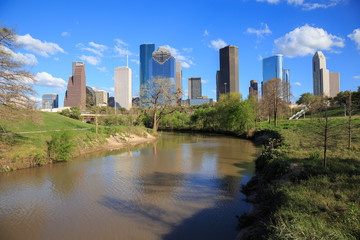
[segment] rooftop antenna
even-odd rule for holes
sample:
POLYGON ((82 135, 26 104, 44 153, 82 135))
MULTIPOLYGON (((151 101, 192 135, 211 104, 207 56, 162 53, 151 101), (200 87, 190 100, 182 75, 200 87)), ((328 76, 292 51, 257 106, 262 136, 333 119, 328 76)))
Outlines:
POLYGON ((128 47, 127 49, 127 68, 128 66, 128 47))

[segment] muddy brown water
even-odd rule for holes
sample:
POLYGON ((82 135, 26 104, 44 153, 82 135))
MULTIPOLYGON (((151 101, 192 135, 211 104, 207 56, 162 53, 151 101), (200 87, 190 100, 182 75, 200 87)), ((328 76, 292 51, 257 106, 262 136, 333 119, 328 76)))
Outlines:
POLYGON ((161 138, 155 143, 117 151, 97 153, 68 162, 30 169, 21 170, 0 175, 0 239, 150 239, 232 239, 236 237, 237 215, 250 210, 251 205, 245 202, 243 194, 238 189, 252 177, 254 170, 254 160, 258 151, 251 141, 224 136, 191 134, 163 133, 161 138))

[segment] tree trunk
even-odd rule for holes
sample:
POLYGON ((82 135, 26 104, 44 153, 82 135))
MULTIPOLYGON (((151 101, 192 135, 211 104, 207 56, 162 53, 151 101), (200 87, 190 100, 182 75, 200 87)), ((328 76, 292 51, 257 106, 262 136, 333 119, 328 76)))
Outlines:
POLYGON ((153 116, 153 120, 154 122, 153 126, 153 130, 157 131, 157 125, 158 127, 157 122, 157 115, 156 108, 155 108, 153 116))

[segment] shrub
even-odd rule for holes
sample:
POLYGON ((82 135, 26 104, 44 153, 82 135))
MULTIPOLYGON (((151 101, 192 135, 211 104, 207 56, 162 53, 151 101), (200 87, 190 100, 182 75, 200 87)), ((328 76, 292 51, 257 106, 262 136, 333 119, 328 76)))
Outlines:
POLYGON ((67 161, 71 160, 71 156, 74 149, 74 145, 71 142, 71 136, 69 132, 65 132, 61 133, 57 133, 53 134, 51 140, 47 141, 48 153, 49 159, 52 161, 67 161))

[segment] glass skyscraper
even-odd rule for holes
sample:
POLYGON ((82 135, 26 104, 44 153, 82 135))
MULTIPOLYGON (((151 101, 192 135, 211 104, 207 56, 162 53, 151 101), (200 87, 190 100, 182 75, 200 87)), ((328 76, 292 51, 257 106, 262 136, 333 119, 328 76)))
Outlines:
POLYGON ((269 80, 274 78, 278 78, 282 80, 284 80, 283 75, 283 55, 277 54, 279 55, 276 55, 269 57, 263 59, 263 82, 264 84, 269 80))
POLYGON ((172 87, 172 91, 176 92, 175 91, 175 86, 176 80, 175 76, 176 70, 176 62, 175 58, 171 55, 170 51, 168 50, 164 47, 159 47, 159 49, 153 52, 150 66, 151 72, 151 83, 155 83, 153 82, 159 79, 166 79, 166 80, 171 82, 172 87))
POLYGON ((152 55, 155 49, 155 44, 143 44, 141 45, 140 46, 140 104, 143 108, 145 106, 144 103, 144 91, 147 87, 147 84, 151 82, 150 81, 152 73, 151 67, 150 67, 152 59, 152 55))
POLYGON ((42 109, 49 109, 58 108, 58 94, 52 93, 42 94, 42 109))

